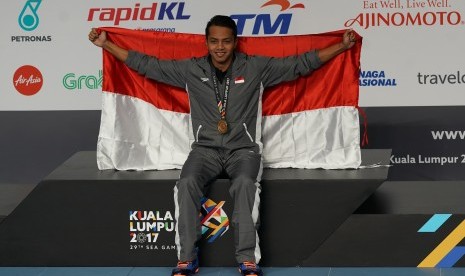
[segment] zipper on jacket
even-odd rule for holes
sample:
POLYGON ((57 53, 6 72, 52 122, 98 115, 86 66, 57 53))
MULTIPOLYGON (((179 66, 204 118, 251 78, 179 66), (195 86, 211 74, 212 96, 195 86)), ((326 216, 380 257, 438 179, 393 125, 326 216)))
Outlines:
POLYGON ((254 142, 252 137, 248 131, 247 127, 245 123, 243 123, 243 125, 245 129, 245 131, 252 143, 253 142, 254 142))
POLYGON ((198 142, 199 138, 199 134, 200 130, 202 127, 202 125, 199 125, 198 129, 196 133, 196 142, 198 142))

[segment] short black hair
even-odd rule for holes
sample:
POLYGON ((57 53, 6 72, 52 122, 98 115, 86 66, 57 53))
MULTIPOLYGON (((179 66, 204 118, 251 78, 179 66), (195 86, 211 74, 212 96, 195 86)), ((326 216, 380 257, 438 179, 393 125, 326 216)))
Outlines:
POLYGON ((212 26, 218 26, 230 28, 233 32, 234 37, 236 40, 237 36, 237 26, 235 22, 231 17, 222 15, 216 15, 210 19, 211 20, 206 24, 205 34, 208 39, 209 32, 209 28, 212 26))

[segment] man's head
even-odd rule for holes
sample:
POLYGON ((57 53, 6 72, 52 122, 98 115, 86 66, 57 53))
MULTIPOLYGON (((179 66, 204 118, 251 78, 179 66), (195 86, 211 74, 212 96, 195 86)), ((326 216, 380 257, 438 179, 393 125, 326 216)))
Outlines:
POLYGON ((237 27, 235 21, 230 18, 231 17, 220 15, 216 15, 209 21, 207 25, 205 30, 206 34, 206 44, 214 66, 221 70, 226 70, 229 66, 233 58, 234 53, 237 43, 237 27))
POLYGON ((225 27, 231 29, 234 39, 237 39, 237 26, 235 22, 231 17, 222 15, 217 15, 213 17, 212 17, 208 23, 207 24, 205 31, 206 37, 208 38, 210 33, 209 32, 210 27, 213 26, 225 27))

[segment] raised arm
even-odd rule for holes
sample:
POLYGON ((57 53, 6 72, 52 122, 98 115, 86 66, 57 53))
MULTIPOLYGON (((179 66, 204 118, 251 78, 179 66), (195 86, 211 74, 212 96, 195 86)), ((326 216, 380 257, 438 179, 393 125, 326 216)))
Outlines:
POLYGON ((128 56, 128 52, 127 50, 120 47, 107 39, 106 33, 107 32, 103 31, 99 34, 95 28, 94 29, 93 27, 88 36, 89 40, 95 45, 104 49, 113 55, 119 60, 123 62, 125 62, 128 56))
POLYGON ((348 49, 350 49, 355 43, 355 36, 354 32, 350 29, 346 30, 344 34, 341 42, 334 44, 325 48, 319 50, 318 52, 318 56, 321 62, 324 63, 328 61, 334 57, 348 49))

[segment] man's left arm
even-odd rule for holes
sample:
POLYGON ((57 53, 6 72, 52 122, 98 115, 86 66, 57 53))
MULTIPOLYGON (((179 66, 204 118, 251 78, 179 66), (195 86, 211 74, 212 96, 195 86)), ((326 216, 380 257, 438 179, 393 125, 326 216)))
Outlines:
POLYGON ((345 31, 342 41, 339 43, 334 44, 325 48, 318 50, 318 56, 322 64, 328 61, 346 50, 349 49, 354 46, 355 42, 355 36, 354 32, 350 29, 345 31))
POLYGON ((272 86, 285 81, 291 81, 300 76, 304 76, 310 74, 315 70, 331 59, 355 45, 355 34, 351 29, 345 31, 340 42, 336 43, 325 48, 312 50, 303 54, 290 56, 282 58, 278 58, 262 57, 259 62, 263 69, 261 79, 264 87, 272 86))

